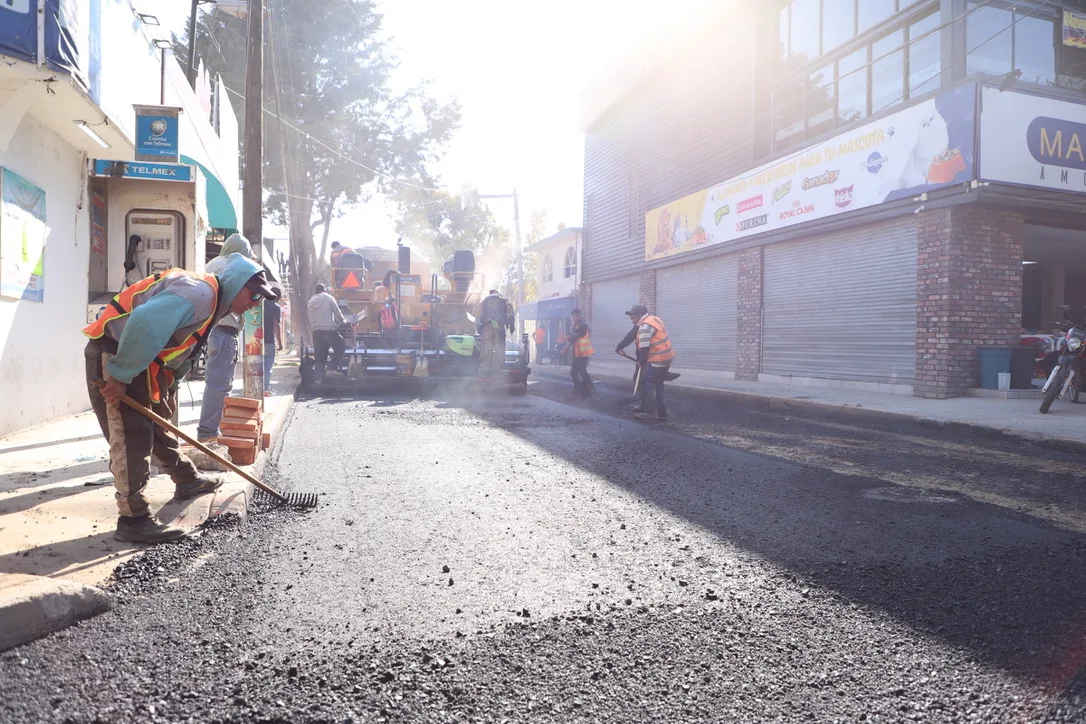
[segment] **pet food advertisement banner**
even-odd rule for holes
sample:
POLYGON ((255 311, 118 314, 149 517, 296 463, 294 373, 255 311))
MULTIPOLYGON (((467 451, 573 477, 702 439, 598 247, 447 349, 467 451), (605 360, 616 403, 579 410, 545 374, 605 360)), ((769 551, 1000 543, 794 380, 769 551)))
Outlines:
POLYGON ((1086 191, 1086 106, 1060 100, 986 87, 982 89, 980 129, 980 175, 983 180, 1081 193, 1086 191))
POLYGON ((647 212, 645 260, 653 260, 870 207, 974 179, 974 145, 976 110, 976 85, 968 84, 859 127, 714 186, 647 212))

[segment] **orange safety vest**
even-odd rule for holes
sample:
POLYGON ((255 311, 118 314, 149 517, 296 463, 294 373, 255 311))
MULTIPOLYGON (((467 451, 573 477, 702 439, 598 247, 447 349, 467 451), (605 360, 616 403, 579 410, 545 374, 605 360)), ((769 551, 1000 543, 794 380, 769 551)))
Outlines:
POLYGON ((537 328, 533 334, 534 339, 537 344, 544 344, 546 337, 546 331, 542 328, 537 328))
MULTIPOLYGON (((82 332, 92 339, 99 339, 105 336, 108 322, 130 315, 139 303, 138 297, 147 292, 169 276, 179 274, 190 275, 211 285, 218 300, 219 292, 219 280, 214 275, 191 272, 177 268, 173 268, 150 276, 130 286, 115 296, 95 321, 85 327, 82 332)), ((215 311, 213 307, 212 312, 197 328, 178 344, 162 350, 147 368, 148 391, 153 402, 160 402, 162 397, 158 379, 161 373, 166 379, 168 388, 174 382, 174 371, 166 366, 172 361, 191 352, 194 348, 205 340, 209 329, 215 320, 215 311)))
POLYGON ((353 249, 343 246, 341 246, 332 250, 330 260, 332 266, 337 267, 340 258, 345 254, 350 253, 354 253, 353 249))
MULTIPOLYGON (((638 323, 638 327, 643 324, 648 324, 653 327, 654 333, 650 340, 648 364, 662 364, 673 359, 676 355, 670 343, 666 328, 661 320, 654 316, 647 316, 638 323)), ((635 339, 636 345, 639 349, 640 341, 639 334, 635 339)))
POLYGON ((586 331, 585 335, 579 338, 578 339, 575 347, 574 354, 575 357, 589 357, 593 355, 594 351, 590 339, 590 333, 586 331))

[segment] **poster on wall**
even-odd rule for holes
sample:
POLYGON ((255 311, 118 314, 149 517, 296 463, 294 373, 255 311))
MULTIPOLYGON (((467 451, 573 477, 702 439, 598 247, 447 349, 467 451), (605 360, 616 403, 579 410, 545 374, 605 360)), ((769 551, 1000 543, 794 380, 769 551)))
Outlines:
POLYGON ((982 89, 980 129, 980 176, 983 180, 1081 193, 1086 191, 1086 106, 1066 101, 986 87, 982 89))
POLYGON ((36 59, 38 39, 37 29, 38 7, 36 0, 5 0, 0 3, 0 54, 33 63, 36 59))
POLYGON ((716 185, 649 211, 646 216, 645 260, 653 260, 878 205, 973 179, 974 175, 974 135, 976 108, 976 86, 967 84, 716 185))
POLYGON ((1086 48, 1086 15, 1065 8, 1063 12, 1062 35, 1063 44, 1067 46, 1081 48, 1086 48))
POLYGON ((37 302, 42 302, 44 298, 44 260, 46 236, 46 192, 7 168, 0 168, 0 297, 37 302))
POLYGON ((90 211, 90 243, 92 253, 101 257, 106 257, 106 197, 99 189, 91 190, 90 197, 91 202, 90 211))

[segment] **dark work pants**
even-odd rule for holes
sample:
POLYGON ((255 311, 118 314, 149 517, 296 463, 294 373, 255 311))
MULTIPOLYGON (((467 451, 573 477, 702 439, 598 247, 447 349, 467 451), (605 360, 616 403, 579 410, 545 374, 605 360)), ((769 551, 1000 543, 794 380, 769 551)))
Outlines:
POLYGON ((594 393, 594 385, 587 371, 588 363, 591 357, 574 357, 570 369, 570 376, 573 381, 574 391, 576 396, 586 397, 594 393))
POLYGON ((667 418, 667 413, 664 398, 664 384, 666 376, 670 368, 670 364, 663 366, 646 365, 642 374, 642 381, 643 399, 642 406, 645 412, 650 414, 654 413, 660 418, 667 418))
POLYGON ((339 369, 345 350, 345 341, 340 333, 335 330, 313 330, 314 353, 318 378, 324 378, 327 368, 329 348, 334 352, 330 367, 334 370, 339 369))
MULTIPOLYGON (((104 363, 117 349, 117 344, 110 339, 90 340, 85 350, 86 374, 89 398, 104 435, 110 446, 110 469, 114 478, 119 515, 125 517, 141 517, 150 514, 145 492, 150 476, 150 458, 178 484, 193 480, 198 474, 191 460, 180 454, 178 440, 153 422, 121 402, 116 406, 108 405, 94 381, 95 377, 104 379, 104 363)), ((127 385, 126 394, 164 418, 171 419, 175 402, 174 393, 164 390, 162 402, 151 404, 146 369, 127 385)))

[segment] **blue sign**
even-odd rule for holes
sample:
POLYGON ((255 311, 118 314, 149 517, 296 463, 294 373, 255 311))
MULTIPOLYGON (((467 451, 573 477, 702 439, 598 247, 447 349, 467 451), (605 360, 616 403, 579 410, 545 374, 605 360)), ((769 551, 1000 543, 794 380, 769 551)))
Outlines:
POLYGON ((35 62, 38 50, 37 19, 38 21, 37 3, 29 0, 17 0, 13 2, 0 2, 0 55, 16 58, 24 61, 35 62))
POLYGON ((1042 164, 1047 164, 1080 170, 1086 170, 1086 154, 1083 147, 1083 139, 1086 139, 1086 124, 1063 119, 1042 116, 1038 116, 1029 125, 1027 132, 1027 146, 1033 158, 1042 164))
POLYGON ((147 162, 128 162, 104 160, 98 160, 94 161, 94 175, 100 176, 189 182, 193 181, 193 167, 184 165, 147 162))
POLYGON ((159 157, 176 161, 179 155, 178 132, 178 118, 174 115, 163 115, 159 114, 147 115, 139 114, 137 118, 136 139, 136 152, 137 158, 146 157, 159 157))
POLYGON ((568 317, 570 313, 575 307, 575 299, 572 297, 557 298, 541 300, 537 301, 537 314, 535 318, 539 320, 548 319, 559 319, 568 317))

